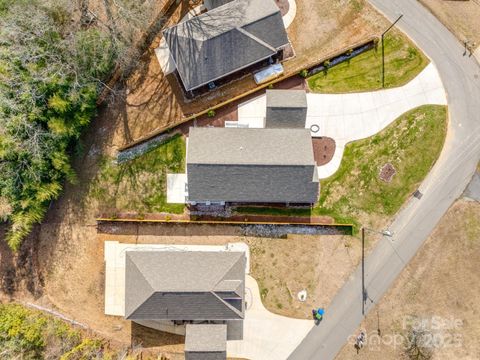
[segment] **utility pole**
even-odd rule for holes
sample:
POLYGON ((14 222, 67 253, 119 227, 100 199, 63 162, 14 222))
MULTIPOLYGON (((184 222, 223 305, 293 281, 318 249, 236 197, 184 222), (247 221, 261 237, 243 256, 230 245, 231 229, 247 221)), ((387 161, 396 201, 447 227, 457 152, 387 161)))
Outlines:
POLYGON ((366 228, 362 227, 362 315, 365 315, 365 289, 364 278, 365 272, 364 259, 365 237, 365 229, 366 228))
POLYGON ((362 275, 362 315, 365 315, 365 303, 367 299, 367 293, 365 285, 365 231, 368 230, 374 233, 380 234, 380 235, 388 237, 393 237, 394 233, 391 231, 387 229, 380 231, 375 230, 373 229, 362 227, 361 231, 362 243, 362 257, 361 261, 362 275))
POLYGON ((403 17, 403 14, 400 14, 398 18, 383 32, 381 36, 382 52, 382 88, 386 87, 385 86, 385 64, 384 45, 384 37, 387 32, 392 28, 393 28, 396 23, 403 17))

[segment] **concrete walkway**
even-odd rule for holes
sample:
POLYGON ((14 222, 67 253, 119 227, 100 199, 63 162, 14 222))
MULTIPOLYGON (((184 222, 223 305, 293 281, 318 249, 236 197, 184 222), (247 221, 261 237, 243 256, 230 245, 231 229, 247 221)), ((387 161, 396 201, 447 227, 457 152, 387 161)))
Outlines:
MULTIPOLYGON (((307 100, 308 105, 306 127, 309 128, 313 125, 319 125, 320 131, 311 134, 314 137, 326 136, 334 139, 337 144, 333 158, 328 164, 318 167, 319 178, 326 178, 334 174, 340 165, 346 143, 374 135, 383 129, 404 113, 416 107, 426 104, 435 104, 446 105, 447 101, 444 89, 436 67, 431 62, 418 76, 404 86, 390 89, 371 92, 340 94, 329 94, 307 93, 307 100)), ((253 127, 263 127, 266 110, 266 96, 264 95, 241 104, 238 108, 239 123, 253 127)))
POLYGON ((290 26, 294 19, 295 18, 297 9, 295 0, 288 0, 289 4, 289 8, 287 12, 282 18, 284 25, 285 29, 286 29, 290 26))
POLYGON ((227 341, 227 353, 229 357, 234 357, 250 359, 275 360, 286 359, 291 352, 298 346, 303 339, 314 326, 313 320, 308 320, 294 319, 274 314, 265 309, 262 303, 257 283, 252 277, 247 275, 246 278, 246 298, 247 306, 244 323, 244 339, 240 341, 227 341))

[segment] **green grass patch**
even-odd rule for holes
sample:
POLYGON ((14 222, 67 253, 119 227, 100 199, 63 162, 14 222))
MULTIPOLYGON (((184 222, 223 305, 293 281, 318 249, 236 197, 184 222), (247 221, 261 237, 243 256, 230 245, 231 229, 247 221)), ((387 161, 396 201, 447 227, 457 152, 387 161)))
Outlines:
POLYGON ((183 173, 185 168, 185 154, 186 148, 184 138, 180 135, 176 135, 166 142, 144 154, 132 160, 117 165, 112 159, 103 159, 99 173, 92 186, 91 193, 92 197, 98 201, 100 211, 113 217, 120 212, 135 212, 141 215, 147 213, 161 212, 176 213, 182 213, 184 209, 184 204, 166 204, 166 173, 183 173))
POLYGON ((320 199, 313 209, 286 209, 251 207, 238 208, 237 212, 249 214, 301 216, 318 215, 330 216, 339 224, 352 224, 358 230, 360 223, 367 222, 369 218, 391 216, 395 214, 432 168, 442 149, 447 129, 446 107, 437 105, 425 105, 412 110, 402 115, 381 132, 369 138, 351 143, 346 146, 341 165, 337 172, 329 178, 321 181, 320 199), (392 181, 388 183, 379 178, 380 170, 388 162, 394 166, 396 173, 393 177, 392 181))
MULTIPOLYGON (((307 79, 308 85, 312 92, 333 93, 337 93, 367 91, 377 90, 382 88, 382 54, 381 45, 380 41, 377 47, 355 57, 349 61, 342 63, 331 68, 327 71, 316 74, 307 79)), ((423 53, 405 36, 398 31, 392 31, 385 36, 385 88, 397 87, 405 84, 411 80, 425 68, 429 61, 423 53)))
POLYGON ((321 194, 318 206, 314 209, 314 213, 324 211, 359 220, 369 215, 390 216, 397 212, 410 194, 414 191, 430 170, 441 152, 446 134, 447 128, 446 107, 437 105, 425 105, 412 110, 404 114, 381 132, 369 138, 348 144, 345 150, 340 168, 332 177, 321 181, 321 194), (390 163, 394 166, 396 173, 393 177, 392 181, 388 183, 379 178, 380 170, 385 163, 390 163))

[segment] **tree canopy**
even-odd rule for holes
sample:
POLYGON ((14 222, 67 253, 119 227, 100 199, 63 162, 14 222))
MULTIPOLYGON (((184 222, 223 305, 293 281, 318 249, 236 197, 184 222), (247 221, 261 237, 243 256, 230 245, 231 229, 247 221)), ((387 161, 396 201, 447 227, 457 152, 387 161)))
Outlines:
MULTIPOLYGON (((118 27, 118 17, 110 21, 107 17, 100 27, 93 16, 85 22, 84 1, 52 0, 0 0, 0 219, 8 219, 12 225, 6 239, 13 249, 17 249, 34 224, 42 219, 51 201, 60 195, 64 180, 75 181, 75 175, 70 164, 69 153, 82 131, 89 123, 96 111, 96 101, 104 82, 112 72, 121 53, 129 47, 135 22, 131 21, 131 29, 118 27)), ((145 9, 140 12, 138 3, 130 0, 121 0, 118 13, 135 14, 140 20, 145 9)))

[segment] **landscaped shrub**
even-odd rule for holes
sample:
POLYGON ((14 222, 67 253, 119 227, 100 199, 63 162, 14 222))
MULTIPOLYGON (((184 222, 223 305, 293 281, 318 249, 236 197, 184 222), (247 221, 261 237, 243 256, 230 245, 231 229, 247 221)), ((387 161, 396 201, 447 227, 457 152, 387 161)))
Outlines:
POLYGON ((207 116, 210 118, 214 117, 216 114, 215 110, 212 109, 207 112, 207 116))
POLYGON ((304 69, 300 71, 299 74, 301 77, 306 78, 308 75, 308 70, 304 69))

